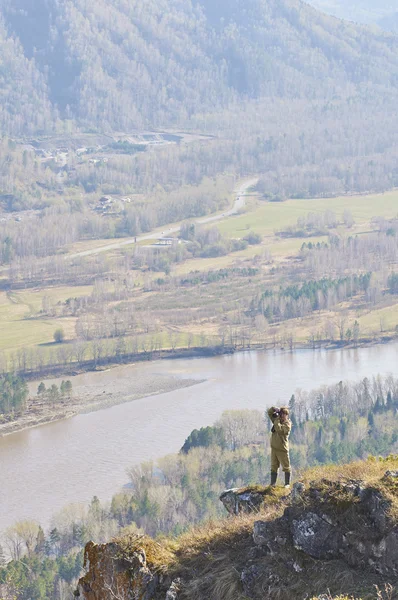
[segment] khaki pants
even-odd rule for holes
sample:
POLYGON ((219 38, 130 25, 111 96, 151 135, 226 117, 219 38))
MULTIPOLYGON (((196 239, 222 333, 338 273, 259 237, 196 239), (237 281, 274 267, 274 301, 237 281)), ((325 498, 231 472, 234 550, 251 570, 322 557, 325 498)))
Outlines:
POLYGON ((291 469, 289 453, 288 451, 281 450, 281 451, 271 448, 271 471, 276 473, 281 465, 284 472, 291 472, 291 469))

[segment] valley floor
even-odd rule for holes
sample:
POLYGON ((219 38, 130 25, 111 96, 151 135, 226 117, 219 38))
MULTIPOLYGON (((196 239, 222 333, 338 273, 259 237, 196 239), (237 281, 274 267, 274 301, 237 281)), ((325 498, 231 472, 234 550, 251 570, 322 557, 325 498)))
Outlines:
MULTIPOLYGON (((109 263, 106 271, 86 285, 51 284, 44 282, 42 286, 23 289, 23 281, 0 293, 0 371, 15 371, 30 379, 64 376, 140 360, 212 355, 260 348, 292 351, 302 348, 352 348, 391 341, 398 335, 398 297, 388 289, 384 258, 370 238, 369 262, 373 264, 372 287, 365 293, 359 289, 351 296, 345 292, 356 273, 363 271, 354 263, 346 265, 341 257, 335 258, 329 238, 363 240, 368 235, 388 241, 390 249, 395 243, 395 229, 390 236, 377 228, 396 216, 398 192, 337 198, 303 199, 274 202, 263 201, 252 189, 258 179, 241 180, 232 196, 229 210, 203 219, 205 224, 216 224, 225 240, 240 240, 249 232, 259 235, 262 242, 221 256, 185 258, 179 262, 170 262, 170 272, 151 270, 145 262, 140 266, 129 263, 133 256, 119 246, 132 240, 123 240, 107 251, 105 240, 93 240, 84 246, 69 248, 69 259, 96 261, 101 256, 109 263), (333 210, 338 224, 331 229, 323 226, 325 234, 302 237, 294 229, 298 219, 314 215, 321 220, 333 210), (330 288, 319 287, 308 297, 296 297, 306 282, 321 283, 326 280, 330 288), (353 223, 347 227, 342 216, 345 210, 351 210, 353 223), (280 291, 288 285, 295 288, 287 300, 280 291), (62 343, 54 342, 54 333, 62 329, 64 339, 62 343), (319 309, 309 308, 317 293, 320 299, 319 309), (274 314, 267 312, 267 303, 274 303, 274 314), (301 252, 302 245, 311 244, 311 251, 301 252), (331 272, 328 260, 338 266, 331 272), (289 315, 286 308, 290 302, 294 306, 289 315)), ((13 421, 7 415, 0 415, 0 436, 41 424, 70 417, 79 413, 179 388, 186 384, 180 381, 171 380, 163 383, 142 381, 130 392, 104 394, 100 392, 54 403, 40 401, 32 387, 27 413, 13 421)), ((398 267, 396 255, 389 262, 389 272, 398 267)), ((149 242, 165 233, 165 231, 149 234, 149 242)), ((171 226, 175 234, 180 231, 181 223, 171 226)))

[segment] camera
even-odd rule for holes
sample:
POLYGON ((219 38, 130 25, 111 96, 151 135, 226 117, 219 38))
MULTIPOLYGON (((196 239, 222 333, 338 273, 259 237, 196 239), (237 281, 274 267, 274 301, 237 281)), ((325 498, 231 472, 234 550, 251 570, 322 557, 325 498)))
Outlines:
POLYGON ((280 411, 279 410, 275 410, 273 414, 273 418, 279 417, 280 413, 280 411))

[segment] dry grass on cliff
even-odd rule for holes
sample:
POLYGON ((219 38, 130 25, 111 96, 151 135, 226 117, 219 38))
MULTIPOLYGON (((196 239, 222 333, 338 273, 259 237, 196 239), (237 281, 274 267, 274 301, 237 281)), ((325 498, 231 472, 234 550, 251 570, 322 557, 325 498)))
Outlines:
MULTIPOLYGON (((289 540, 289 536, 280 544, 276 553, 254 548, 253 537, 254 521, 272 521, 281 516, 289 502, 284 488, 276 488, 271 495, 265 494, 266 504, 257 514, 241 515, 207 523, 193 529, 177 538, 159 538, 155 541, 145 536, 128 536, 116 541, 125 553, 129 554, 144 547, 150 569, 166 573, 173 578, 181 577, 184 582, 180 595, 181 600, 247 600, 242 587, 242 572, 255 568, 260 570, 254 578, 255 591, 253 597, 277 600, 300 600, 314 594, 314 600, 390 600, 398 598, 395 591, 391 591, 375 573, 352 569, 342 560, 318 561, 296 550, 289 540), (381 587, 378 591, 375 587, 376 583, 381 587)), ((398 482, 393 478, 383 479, 384 472, 398 470, 398 456, 385 459, 372 459, 341 466, 319 467, 308 470, 299 477, 307 489, 310 482, 316 482, 316 489, 325 493, 325 508, 337 512, 358 501, 339 484, 354 480, 379 490, 390 503, 390 518, 398 524, 398 482)), ((312 498, 305 496, 304 503, 310 503, 312 498)), ((252 491, 260 492, 266 488, 256 488, 252 491)), ((280 535, 285 536, 282 529, 280 535)))
MULTIPOLYGON (((290 600, 308 597, 310 580, 313 593, 331 590, 334 596, 320 595, 319 600, 390 600, 397 597, 394 591, 389 593, 374 573, 356 572, 341 560, 317 561, 294 549, 289 542, 281 546, 277 555, 268 555, 257 560, 253 553, 253 525, 256 520, 270 521, 282 515, 287 501, 276 502, 271 495, 262 512, 228 519, 197 528, 174 541, 175 561, 172 566, 174 573, 185 580, 182 600, 202 600, 207 597, 213 600, 247 600, 242 589, 241 575, 243 570, 258 565, 263 571, 256 586, 256 597, 268 597, 277 600, 290 600), (304 570, 295 572, 293 564, 297 564, 304 570), (379 583, 379 591, 375 588, 374 583, 379 583), (337 596, 343 592, 348 595, 337 596)), ((350 480, 362 481, 368 486, 378 489, 391 502, 390 517, 398 516, 398 485, 393 479, 382 480, 385 471, 398 470, 398 457, 390 457, 382 460, 372 459, 341 466, 319 467, 306 471, 300 479, 308 487, 310 482, 317 481, 317 487, 322 488, 322 481, 344 483, 350 480)), ((329 492, 328 498, 338 511, 347 507, 347 503, 355 502, 352 496, 337 485, 335 495, 330 499, 330 486, 324 485, 329 492)), ((282 488, 276 488, 276 494, 282 496, 287 492, 282 488)), ((259 487, 253 491, 262 491, 259 487)))
POLYGON ((271 490, 269 486, 265 488, 261 486, 252 486, 248 488, 243 488, 247 491, 263 492, 265 496, 265 501, 262 509, 258 512, 248 515, 240 515, 206 523, 193 528, 178 537, 160 537, 155 540, 145 535, 132 534, 118 537, 113 540, 119 547, 124 555, 129 556, 142 549, 145 551, 148 563, 157 571, 172 570, 202 569, 217 557, 225 556, 227 551, 229 560, 235 560, 246 546, 253 546, 252 536, 254 521, 259 520, 271 520, 281 516, 286 506, 286 491, 283 487, 271 490))
POLYGON ((159 573, 166 573, 173 578, 180 577, 185 581, 182 599, 201 600, 206 597, 216 600, 245 600, 239 576, 239 568, 243 569, 249 552, 253 545, 253 527, 256 520, 272 520, 282 515, 283 511, 286 506, 285 502, 275 503, 275 498, 285 496, 285 490, 281 487, 272 497, 272 501, 256 514, 238 516, 210 522, 192 529, 188 532, 176 538, 165 537, 154 540, 147 536, 131 535, 114 539, 125 557, 131 556, 134 552, 144 549, 150 569, 159 573))
MULTIPOLYGON (((318 482, 321 488, 323 479, 329 482, 344 483, 351 481, 363 481, 368 487, 372 487, 379 490, 390 504, 389 517, 398 525, 398 478, 383 478, 386 471, 398 471, 398 456, 391 455, 385 458, 379 457, 380 458, 371 457, 365 461, 358 461, 343 465, 335 465, 316 467, 306 470, 300 477, 300 481, 307 485, 311 482, 318 482)), ((343 489, 339 495, 335 495, 336 504, 340 501, 343 505, 347 502, 353 503, 352 497, 348 498, 346 493, 343 489)))
POLYGON ((182 559, 186 564, 190 563, 194 566, 199 568, 203 567, 217 555, 223 555, 227 552, 231 560, 239 556, 242 550, 242 546, 253 545, 252 537, 254 521, 259 520, 273 520, 281 515, 286 505, 282 503, 274 506, 266 506, 257 513, 249 515, 240 515, 212 522, 191 530, 175 540, 175 555, 179 564, 182 559))
POLYGON ((392 455, 384 458, 369 457, 369 459, 364 461, 358 461, 342 465, 324 465, 307 469, 300 474, 299 480, 305 483, 322 479, 323 478, 332 481, 363 480, 368 485, 379 484, 381 478, 384 474, 386 470, 398 470, 398 456, 392 455))
POLYGON ((143 550, 145 551, 147 562, 155 572, 165 572, 175 561, 175 556, 170 544, 168 543, 161 543, 145 535, 130 534, 122 537, 118 537, 113 540, 118 546, 122 555, 128 558, 136 552, 143 550))
POLYGON ((221 521, 211 522, 199 528, 194 529, 176 540, 174 572, 185 581, 182 593, 182 600, 202 600, 206 598, 213 600, 244 600, 240 578, 240 573, 247 562, 248 555, 253 547, 253 527, 256 520, 272 520, 282 515, 285 504, 266 506, 258 513, 250 515, 241 515, 221 521))
MULTIPOLYGON (((378 600, 373 585, 377 579, 372 572, 366 574, 350 569, 342 560, 318 561, 300 553, 288 543, 282 542, 277 553, 271 554, 261 552, 253 554, 253 525, 255 520, 272 520, 281 514, 277 511, 273 514, 268 512, 264 515, 236 518, 234 523, 217 524, 214 530, 210 525, 208 532, 201 531, 195 536, 186 538, 186 546, 182 545, 176 554, 175 575, 183 579, 184 585, 181 591, 181 600, 249 600, 242 587, 242 573, 252 568, 257 569, 252 597, 260 599, 269 598, 273 600, 304 600, 310 592, 320 594, 318 600, 378 600), (321 593, 329 589, 335 594, 348 591, 348 596, 323 596, 321 593), (293 565, 298 565, 301 570, 296 571, 293 565)), ((388 597, 380 596, 384 600, 388 597)))

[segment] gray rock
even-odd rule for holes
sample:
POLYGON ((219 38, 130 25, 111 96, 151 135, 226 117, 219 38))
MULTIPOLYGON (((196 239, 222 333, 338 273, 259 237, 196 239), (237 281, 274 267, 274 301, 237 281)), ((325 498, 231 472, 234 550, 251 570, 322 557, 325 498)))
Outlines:
POLYGON ((251 561, 264 558, 266 556, 271 556, 274 554, 270 546, 270 545, 267 544, 263 546, 255 546, 251 548, 248 552, 248 560, 251 561))
POLYGON ((178 600, 178 596, 181 586, 181 581, 178 577, 178 579, 174 580, 166 594, 165 600, 178 600))
POLYGON ((377 547, 377 554, 382 553, 381 560, 381 565, 383 572, 389 572, 393 571, 396 575, 398 571, 398 532, 396 529, 389 532, 388 534, 381 542, 377 547))
POLYGON ((389 507, 389 503, 382 495, 379 491, 372 488, 365 488, 359 496, 363 508, 378 531, 382 534, 386 533, 387 529, 387 515, 389 507))
POLYGON ((293 564, 293 568, 295 572, 299 573, 303 571, 303 568, 295 561, 293 564))
POLYGON ((342 484, 342 488, 356 497, 360 497, 363 492, 365 488, 364 486, 364 482, 361 480, 350 480, 347 484, 342 484))
POLYGON ((244 594, 249 598, 253 598, 254 588, 257 580, 260 574, 260 570, 258 566, 253 565, 242 571, 240 578, 243 588, 244 594))
POLYGON ((338 558, 343 541, 341 532, 336 528, 315 513, 309 512, 300 519, 292 521, 291 527, 294 545, 296 549, 301 550, 314 558, 319 559, 338 558))
POLYGON ((227 490, 220 496, 220 500, 224 505, 229 514, 236 515, 243 513, 249 513, 258 512, 264 501, 264 493, 258 492, 257 491, 243 490, 234 487, 233 489, 227 490))
POLYGON ((335 526, 336 524, 330 516, 325 514, 321 514, 323 515, 320 515, 323 520, 330 525, 335 526))
POLYGON ((270 540, 269 525, 267 522, 261 521, 256 521, 254 524, 253 533, 253 537, 254 543, 258 546, 266 546, 270 540))
POLYGON ((297 482, 293 484, 293 486, 291 494, 291 499, 295 502, 301 499, 305 491, 305 487, 304 483, 300 482, 297 482))
POLYGON ((287 542, 287 540, 281 536, 278 536, 275 538, 275 542, 280 545, 285 546, 287 542))

